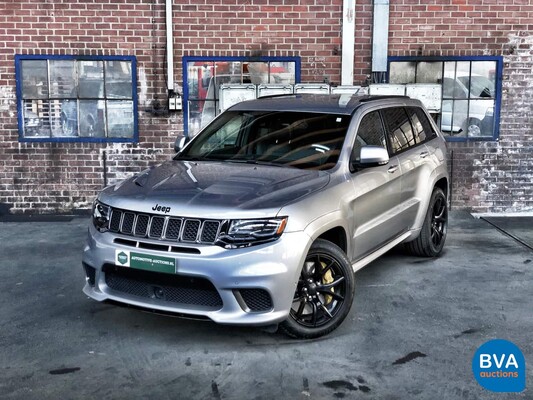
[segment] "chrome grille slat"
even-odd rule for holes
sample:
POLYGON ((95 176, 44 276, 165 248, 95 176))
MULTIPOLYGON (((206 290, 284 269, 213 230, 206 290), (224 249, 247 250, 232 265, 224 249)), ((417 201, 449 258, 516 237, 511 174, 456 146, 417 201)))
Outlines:
POLYGON ((160 240, 170 244, 180 242, 210 244, 214 244, 222 226, 222 221, 216 220, 186 219, 187 218, 139 213, 133 211, 117 209, 112 208, 111 213, 109 227, 110 231, 130 236, 160 240))

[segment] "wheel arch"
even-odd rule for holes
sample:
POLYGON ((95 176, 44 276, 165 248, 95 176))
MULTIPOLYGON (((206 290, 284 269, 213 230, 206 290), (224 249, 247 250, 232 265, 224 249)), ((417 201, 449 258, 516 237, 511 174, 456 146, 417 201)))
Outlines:
POLYGON ((337 227, 332 228, 321 234, 315 239, 323 239, 328 241, 336 245, 343 250, 345 254, 347 254, 348 248, 347 234, 344 228, 340 226, 335 226, 337 227))
POLYGON ((448 201, 449 201, 449 183, 447 178, 445 177, 443 177, 441 178, 435 182, 434 188, 437 187, 441 189, 444 193, 448 201))
POLYGON ((350 258, 351 245, 348 234, 349 230, 347 224, 347 219, 340 210, 334 211, 336 212, 326 214, 310 223, 304 230, 311 238, 312 243, 318 239, 318 238, 326 240, 336 245, 350 258))

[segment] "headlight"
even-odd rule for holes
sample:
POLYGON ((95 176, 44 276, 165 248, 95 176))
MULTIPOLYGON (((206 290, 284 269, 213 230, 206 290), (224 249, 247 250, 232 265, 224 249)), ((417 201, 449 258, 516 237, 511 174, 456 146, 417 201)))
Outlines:
POLYGON ((109 207, 97 201, 96 200, 93 204, 92 216, 93 224, 98 231, 103 232, 107 231, 109 228, 109 207))
POLYGON ((226 233, 222 233, 217 240, 217 244, 226 248, 238 248, 261 244, 277 240, 282 234, 285 228, 287 221, 287 217, 280 218, 258 219, 252 219, 234 220, 230 221, 229 226, 226 233))

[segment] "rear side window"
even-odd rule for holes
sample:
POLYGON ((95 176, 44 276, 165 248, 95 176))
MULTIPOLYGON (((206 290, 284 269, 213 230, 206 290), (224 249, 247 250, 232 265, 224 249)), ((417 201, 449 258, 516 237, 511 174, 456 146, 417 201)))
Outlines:
POLYGON ((414 133, 408 115, 404 108, 400 107, 393 108, 387 108, 382 110, 382 113, 387 131, 390 140, 393 154, 403 151, 416 144, 414 133))
POLYGON ((415 138, 416 143, 426 142, 424 141, 430 140, 436 136, 436 134, 431 125, 426 115, 422 109, 415 107, 408 107, 407 111, 411 120, 413 131, 415 138))
POLYGON ((386 148, 385 134, 379 113, 376 111, 368 114, 363 117, 359 126, 356 138, 352 152, 352 158, 357 160, 359 157, 361 147, 369 145, 386 148))

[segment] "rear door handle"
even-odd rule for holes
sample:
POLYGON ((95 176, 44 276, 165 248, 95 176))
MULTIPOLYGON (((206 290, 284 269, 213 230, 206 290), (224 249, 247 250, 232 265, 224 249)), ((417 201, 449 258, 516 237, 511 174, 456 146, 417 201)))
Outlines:
POLYGON ((420 153, 420 157, 422 158, 426 158, 429 154, 429 152, 428 151, 424 151, 420 153))
POLYGON ((396 172, 398 170, 398 166, 396 165, 394 165, 390 167, 389 166, 388 173, 392 173, 391 174, 396 172))

